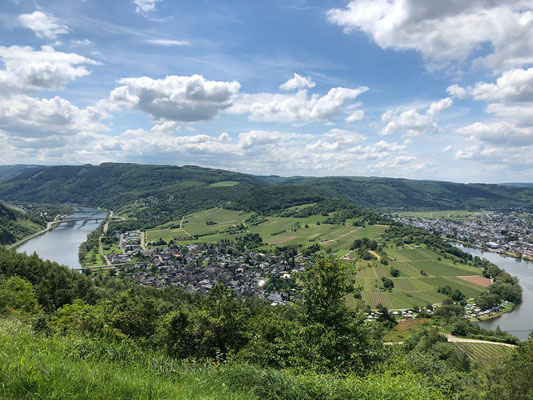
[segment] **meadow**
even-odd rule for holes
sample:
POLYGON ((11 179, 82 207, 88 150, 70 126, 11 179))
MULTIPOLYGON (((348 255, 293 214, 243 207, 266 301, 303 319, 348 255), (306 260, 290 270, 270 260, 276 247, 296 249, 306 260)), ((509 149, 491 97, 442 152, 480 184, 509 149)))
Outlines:
MULTIPOLYGON (((458 289, 468 298, 473 298, 486 289, 482 286, 467 280, 471 277, 480 277, 481 269, 443 258, 428 248, 411 246, 393 247, 391 243, 386 243, 383 251, 389 260, 387 265, 382 264, 379 259, 355 261, 355 253, 350 250, 354 240, 366 237, 370 239, 379 239, 389 226, 382 225, 352 226, 350 219, 344 224, 325 224, 327 216, 315 215, 303 218, 273 216, 256 218, 254 222, 245 222, 254 214, 241 211, 229 210, 218 207, 186 215, 183 219, 166 223, 147 232, 147 243, 156 242, 161 239, 167 242, 173 240, 181 244, 200 242, 214 243, 224 239, 232 240, 248 233, 256 233, 260 235, 264 244, 261 249, 267 251, 279 246, 295 245, 306 247, 316 242, 346 262, 355 262, 356 266, 355 287, 360 290, 362 301, 374 308, 380 303, 392 309, 401 309, 441 303, 448 297, 438 292, 439 287, 449 286, 453 289, 458 289), (386 291, 383 285, 382 277, 391 279, 395 286, 391 289, 386 291), (399 276, 395 277, 391 275, 391 266, 399 271, 399 276)), ((346 302, 351 305, 357 304, 358 300, 350 295, 346 302)))
POLYGON ((257 367, 249 364, 232 363, 183 362, 153 351, 143 350, 129 340, 115 342, 71 336, 49 336, 34 334, 30 326, 17 319, 0 317, 0 399, 55 399, 59 400, 76 399, 165 399, 290 400, 314 398, 373 399, 378 398, 394 400, 421 399, 445 399, 435 390, 424 386, 415 374, 378 374, 365 377, 336 377, 314 374, 299 375, 284 371, 257 367))

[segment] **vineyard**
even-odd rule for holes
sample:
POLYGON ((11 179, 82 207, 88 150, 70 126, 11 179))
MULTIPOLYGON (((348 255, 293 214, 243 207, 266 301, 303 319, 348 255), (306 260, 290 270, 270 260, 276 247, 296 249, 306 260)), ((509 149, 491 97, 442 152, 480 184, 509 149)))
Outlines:
POLYGON ((481 363, 494 363, 499 362, 513 352, 513 347, 498 344, 465 342, 455 342, 454 344, 457 348, 465 353, 472 359, 481 363))

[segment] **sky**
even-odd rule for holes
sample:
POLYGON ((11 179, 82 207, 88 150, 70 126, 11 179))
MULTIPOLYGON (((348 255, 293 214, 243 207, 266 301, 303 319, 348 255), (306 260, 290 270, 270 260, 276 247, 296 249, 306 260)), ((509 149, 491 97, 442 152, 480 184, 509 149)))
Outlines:
POLYGON ((261 175, 354 176, 381 176, 471 182, 532 182, 533 169, 533 0, 211 0, 182 1, 162 0, 0 0, 0 164, 98 164, 102 162, 126 162, 205 166, 261 175))

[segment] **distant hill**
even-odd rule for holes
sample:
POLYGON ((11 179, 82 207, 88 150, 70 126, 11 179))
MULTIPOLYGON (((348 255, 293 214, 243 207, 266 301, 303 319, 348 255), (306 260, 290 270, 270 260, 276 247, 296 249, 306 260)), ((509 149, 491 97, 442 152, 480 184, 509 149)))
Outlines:
POLYGON ((19 174, 0 182, 0 198, 12 202, 71 203, 109 208, 128 212, 148 225, 153 225, 182 216, 189 212, 221 205, 253 211, 266 212, 329 198, 341 198, 362 207, 380 210, 418 210, 504 208, 516 206, 533 207, 533 188, 482 184, 465 184, 437 181, 368 177, 299 177, 259 176, 194 166, 167 166, 132 164, 104 163, 100 165, 66 166, 23 168, 19 174))
POLYGON ((169 166, 109 163, 99 165, 65 166, 56 166, 34 171, 29 170, 0 183, 0 198, 8 201, 54 203, 71 203, 90 206, 98 206, 116 210, 127 205, 132 215, 148 225, 204 208, 209 208, 229 201, 257 187, 267 186, 267 184, 255 176, 228 171, 190 166, 169 166))
POLYGON ((505 208, 515 206, 533 207, 533 188, 521 187, 523 188, 486 184, 465 184, 441 181, 415 180, 392 178, 366 177, 295 177, 283 178, 270 176, 263 178, 273 185, 284 185, 308 187, 328 198, 337 197, 345 199, 362 207, 377 209, 426 209, 430 210, 449 209, 505 208))
POLYGON ((522 187, 533 188, 533 183, 505 183, 501 185, 505 186, 518 187, 522 187))
POLYGON ((9 179, 24 172, 36 172, 46 167, 45 166, 35 165, 17 164, 19 165, 0 165, 0 181, 9 179))

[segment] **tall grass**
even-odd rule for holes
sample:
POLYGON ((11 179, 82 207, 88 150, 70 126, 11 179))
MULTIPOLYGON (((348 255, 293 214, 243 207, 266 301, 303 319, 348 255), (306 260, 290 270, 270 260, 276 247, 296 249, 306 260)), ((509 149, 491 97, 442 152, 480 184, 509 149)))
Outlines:
POLYGON ((261 368, 244 364, 213 365, 209 364, 185 364, 154 352, 141 350, 127 343, 107 343, 100 341, 70 337, 45 337, 33 334, 26 324, 14 318, 0 319, 0 399, 207 399, 273 399, 391 399, 442 399, 439 394, 419 384, 416 375, 381 375, 364 378, 342 378, 315 374, 295 375, 288 372, 261 368))

